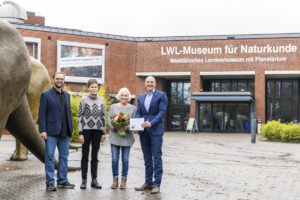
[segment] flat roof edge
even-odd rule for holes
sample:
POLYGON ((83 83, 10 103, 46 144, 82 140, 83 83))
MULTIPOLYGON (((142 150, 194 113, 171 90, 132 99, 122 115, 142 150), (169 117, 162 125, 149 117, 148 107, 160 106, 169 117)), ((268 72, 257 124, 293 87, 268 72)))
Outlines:
POLYGON ((225 40, 248 39, 262 39, 285 38, 300 38, 300 33, 283 33, 261 34, 248 34, 214 35, 209 35, 187 36, 168 36, 146 37, 141 37, 127 36, 101 33, 84 31, 76 29, 72 29, 56 27, 45 26, 41 26, 29 24, 24 24, 12 23, 17 28, 22 29, 39 31, 46 32, 52 32, 64 34, 68 34, 84 36, 93 37, 112 39, 136 42, 147 42, 180 41, 204 40, 225 40))

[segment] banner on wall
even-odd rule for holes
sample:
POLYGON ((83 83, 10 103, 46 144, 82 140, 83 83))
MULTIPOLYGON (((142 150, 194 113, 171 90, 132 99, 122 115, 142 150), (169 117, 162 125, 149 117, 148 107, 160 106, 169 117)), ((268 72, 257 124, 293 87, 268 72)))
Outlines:
POLYGON ((65 79, 67 83, 68 82, 85 83, 92 78, 96 79, 100 83, 104 83, 104 60, 105 46, 101 45, 82 43, 69 42, 63 41, 58 41, 57 46, 58 53, 57 54, 57 70, 65 73, 66 75, 65 79))

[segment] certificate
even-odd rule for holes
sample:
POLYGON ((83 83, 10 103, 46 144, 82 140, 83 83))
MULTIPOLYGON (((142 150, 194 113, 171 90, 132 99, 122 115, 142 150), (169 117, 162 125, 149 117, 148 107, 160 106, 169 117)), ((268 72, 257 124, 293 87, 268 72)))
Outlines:
POLYGON ((130 121, 130 130, 133 131, 142 131, 145 129, 141 126, 142 124, 143 122, 144 124, 144 118, 131 118, 130 121))

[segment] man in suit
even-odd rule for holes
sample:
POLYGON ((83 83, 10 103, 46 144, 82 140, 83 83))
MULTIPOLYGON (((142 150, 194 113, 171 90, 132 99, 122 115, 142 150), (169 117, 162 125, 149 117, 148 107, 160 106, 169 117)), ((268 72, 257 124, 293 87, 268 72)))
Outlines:
POLYGON ((40 101, 39 116, 39 129, 41 138, 45 140, 45 163, 46 183, 46 187, 47 191, 56 191, 54 175, 55 171, 54 157, 55 151, 56 145, 59 153, 59 159, 57 177, 57 187, 62 188, 73 188, 76 186, 70 183, 67 178, 68 163, 69 147, 69 139, 72 135, 72 123, 70 103, 70 95, 62 89, 64 85, 64 81, 65 75, 61 72, 57 72, 53 75, 54 83, 54 87, 42 93, 40 101))
POLYGON ((135 116, 137 118, 144 118, 145 122, 141 125, 144 127, 144 131, 140 132, 140 140, 143 153, 145 168, 145 183, 141 186, 134 190, 139 191, 151 190, 151 194, 160 193, 160 187, 163 171, 162 158, 162 146, 164 130, 164 123, 163 119, 165 115, 167 108, 168 101, 167 97, 165 93, 156 89, 156 79, 152 76, 150 76, 145 79, 146 92, 138 96, 138 101, 137 110, 135 116))

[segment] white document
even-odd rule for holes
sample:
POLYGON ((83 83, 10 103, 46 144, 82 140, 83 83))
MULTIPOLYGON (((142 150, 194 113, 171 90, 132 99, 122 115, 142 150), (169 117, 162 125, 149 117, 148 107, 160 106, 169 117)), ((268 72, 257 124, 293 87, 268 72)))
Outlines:
POLYGON ((142 131, 145 129, 141 126, 142 124, 143 122, 144 124, 144 118, 131 118, 130 121, 130 130, 133 131, 142 131))

